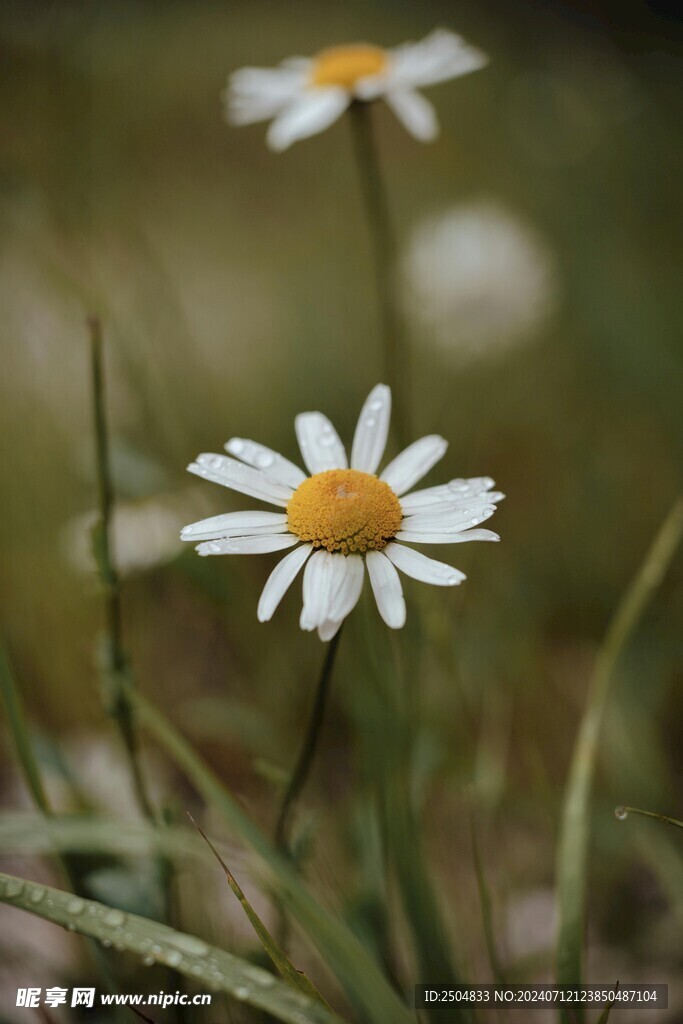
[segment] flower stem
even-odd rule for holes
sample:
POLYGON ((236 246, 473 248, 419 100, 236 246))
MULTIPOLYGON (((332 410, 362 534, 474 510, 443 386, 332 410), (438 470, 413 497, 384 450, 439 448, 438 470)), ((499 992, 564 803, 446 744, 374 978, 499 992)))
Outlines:
POLYGON ((128 760, 136 798, 143 815, 152 823, 157 822, 147 791, 139 760, 133 713, 126 684, 130 676, 128 661, 123 646, 120 580, 116 569, 111 538, 111 528, 114 505, 114 493, 111 477, 106 409, 106 393, 102 352, 102 327, 98 317, 90 316, 87 321, 90 343, 92 386, 98 492, 100 517, 93 535, 96 559, 105 597, 107 643, 105 668, 108 685, 109 710, 117 722, 128 760))
POLYGON ((392 418, 392 427, 395 431, 397 440, 402 447, 411 433, 405 383, 409 378, 406 348, 399 311, 397 307, 395 284, 397 245, 388 205, 387 192, 381 169, 369 103, 354 101, 349 108, 354 151, 374 255, 375 275, 378 300, 384 376, 392 391, 395 414, 392 418))
POLYGON ((274 836, 277 847, 283 851, 287 850, 290 819, 297 800, 306 784, 320 737, 333 670, 343 625, 328 644, 317 686, 315 697, 306 732, 296 765, 285 791, 275 828, 274 836))

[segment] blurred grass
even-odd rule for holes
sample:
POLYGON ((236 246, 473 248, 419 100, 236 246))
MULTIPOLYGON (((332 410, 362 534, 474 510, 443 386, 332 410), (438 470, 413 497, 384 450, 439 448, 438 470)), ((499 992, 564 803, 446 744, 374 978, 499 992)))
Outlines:
MULTIPOLYGON (((379 141, 401 247, 424 216, 492 198, 540 234, 557 267, 559 306, 541 329, 510 348, 462 364, 413 327, 410 387, 416 430, 440 432, 452 442, 437 479, 490 473, 509 496, 495 518, 504 543, 443 550, 469 576, 464 586, 445 595, 407 581, 410 622, 420 615, 419 697, 407 787, 444 929, 473 978, 490 972, 467 827, 467 791, 476 793, 482 859, 497 902, 497 939, 507 968, 511 908, 552 884, 559 801, 598 644, 631 574, 681 485, 683 380, 678 264, 680 222, 677 30, 651 12, 615 9, 612 25, 556 5, 450 4, 273 3, 8 3, 0 12, 4 125, 0 147, 0 297, 2 301, 0 615, 33 722, 75 752, 82 737, 104 744, 94 652, 101 625, 95 578, 72 560, 67 535, 74 518, 95 507, 83 312, 98 309, 111 339, 110 393, 117 495, 162 521, 157 502, 169 498, 181 522, 244 505, 233 495, 189 482, 183 468, 198 451, 216 449, 232 434, 255 437, 296 459, 292 418, 302 408, 324 408, 349 440, 360 404, 379 373, 371 259, 345 123, 277 158, 265 150, 262 127, 230 130, 221 121, 219 94, 228 71, 248 63, 265 64, 339 40, 403 41, 445 23, 492 54, 487 71, 431 91, 443 132, 434 146, 419 146, 378 109, 379 141)), ((267 628, 256 624, 255 609, 269 559, 198 560, 190 551, 127 573, 123 585, 125 639, 141 688, 185 726, 207 760, 266 828, 272 815, 274 790, 254 768, 255 755, 283 770, 293 761, 320 654, 318 643, 298 631, 298 600, 292 593, 267 628)), ((604 763, 596 778, 588 976, 652 958, 659 978, 678 976, 670 926, 679 866, 674 842, 661 838, 648 847, 613 819, 619 803, 677 810, 683 592, 680 557, 619 666, 619 705, 606 723, 604 763)), ((317 780, 307 794, 311 882, 320 893, 348 893, 348 913, 398 978, 415 980, 409 931, 369 781, 374 762, 391 753, 381 704, 365 719, 372 679, 355 624, 356 642, 342 654, 317 780)), ((59 808, 74 797, 37 742, 59 808)), ((203 870, 199 880, 208 923, 223 936, 203 870)), ((531 971, 550 972, 552 950, 544 948, 531 971)), ((193 794, 179 782, 173 797, 183 810, 193 794)), ((197 912, 193 895, 181 908, 189 920, 197 912)), ((10 782, 2 799, 17 806, 10 782)))

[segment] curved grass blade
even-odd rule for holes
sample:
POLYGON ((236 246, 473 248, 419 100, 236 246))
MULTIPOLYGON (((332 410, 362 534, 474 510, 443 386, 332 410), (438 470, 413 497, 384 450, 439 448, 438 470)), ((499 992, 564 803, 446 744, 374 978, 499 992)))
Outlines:
POLYGON ((317 1000, 330 1009, 326 1001, 306 975, 295 968, 280 945, 268 930, 250 903, 228 867, 202 829, 188 812, 191 821, 224 871, 229 885, 243 909, 264 949, 283 979, 310 997, 317 1000))
MULTIPOLYGON (((611 680, 620 655, 647 604, 659 585, 680 541, 683 530, 683 499, 679 499, 662 525, 640 569, 621 600, 598 654, 585 708, 574 750, 566 788, 561 822, 557 866, 557 878, 559 922, 557 953, 557 982, 563 985, 579 985, 582 978, 582 951, 584 931, 587 882, 587 857, 589 833, 590 799, 602 721, 611 680)), ((563 1009, 561 1018, 569 1024, 575 1019, 581 1024, 584 1012, 577 1006, 573 1015, 563 1009)))
POLYGON ((231 827, 260 857, 270 870, 273 886, 325 961, 346 988, 354 1002, 362 1009, 365 1019, 372 1024, 414 1024, 414 1016, 382 974, 376 961, 346 925, 317 902, 300 880, 293 869, 242 809, 222 783, 185 739, 152 704, 135 691, 130 691, 138 721, 155 739, 192 783, 208 805, 218 809, 231 827))
POLYGON ((622 805, 614 809, 615 817, 621 821, 625 820, 630 814, 634 814, 654 819, 680 829, 683 829, 683 821, 670 816, 626 805, 622 805))
POLYGON ((208 991, 223 992, 240 1001, 267 1012, 286 1024, 339 1024, 339 1019, 319 1003, 275 978, 272 974, 238 957, 205 943, 196 937, 176 930, 166 925, 52 888, 0 872, 0 901, 16 907, 137 956, 148 962, 149 957, 192 979, 208 991))

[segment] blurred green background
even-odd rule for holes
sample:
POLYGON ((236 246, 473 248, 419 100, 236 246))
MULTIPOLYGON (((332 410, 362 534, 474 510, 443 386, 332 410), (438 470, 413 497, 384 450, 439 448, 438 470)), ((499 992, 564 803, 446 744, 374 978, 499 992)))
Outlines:
MULTIPOLYGON (((103 611, 86 535, 96 500, 85 313, 98 312, 105 326, 108 391, 118 498, 117 547, 124 578, 125 635, 139 687, 178 721, 264 824, 274 816, 273 775, 291 767, 312 693, 322 646, 299 628, 296 586, 269 626, 256 623, 256 604, 273 556, 200 560, 176 540, 181 525, 207 515, 250 506, 248 500, 188 476, 183 468, 200 451, 218 451, 231 435, 255 438, 297 460, 292 419, 301 409, 323 409, 349 442, 361 402, 381 373, 370 248, 346 120, 280 156, 266 150, 263 126, 231 129, 222 120, 220 93, 231 70, 358 39, 392 46, 442 25, 456 30, 492 57, 487 69, 430 91, 443 131, 433 146, 414 142, 381 104, 373 112, 400 248, 400 290, 410 337, 410 391, 415 429, 448 437, 450 450, 428 482, 489 473, 508 497, 494 519, 502 544, 457 546, 441 553, 470 577, 455 593, 404 582, 408 608, 428 636, 412 680, 413 772, 431 873, 449 926, 474 978, 488 979, 467 812, 474 806, 501 948, 511 971, 549 977, 554 929, 552 890, 559 803, 595 652, 620 596, 681 486, 683 459, 683 356, 679 266, 681 213, 680 32, 662 10, 548 3, 195 2, 7 3, 2 4, 1 315, 0 595, 2 627, 59 802, 75 802, 56 744, 74 777, 85 773, 93 805, 131 814, 114 731, 102 715, 95 659, 103 611)), ((590 979, 675 980, 682 919, 680 842, 656 822, 615 822, 611 809, 622 802, 680 815, 683 565, 679 556, 621 662, 607 721, 595 802, 588 961, 590 979)), ((342 647, 320 760, 304 802, 315 840, 311 872, 321 890, 361 902, 371 870, 363 785, 384 730, 365 718, 369 686, 358 610, 342 647)), ((226 948, 248 949, 250 939, 221 887, 188 870, 185 925, 231 935, 226 948)), ((147 752, 161 793, 174 793, 179 816, 190 799, 158 754, 147 752)), ((3 803, 26 807, 6 750, 3 803)), ((412 641, 408 630, 397 641, 408 658, 412 641)), ((39 956, 49 957, 49 928, 39 956)))

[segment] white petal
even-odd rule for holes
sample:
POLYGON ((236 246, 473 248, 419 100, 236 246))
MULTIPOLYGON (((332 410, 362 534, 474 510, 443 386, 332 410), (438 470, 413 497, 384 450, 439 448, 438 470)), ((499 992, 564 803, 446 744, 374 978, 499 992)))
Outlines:
POLYGON ((405 623, 406 609, 399 577, 396 568, 382 552, 374 551, 368 551, 366 558, 366 563, 370 580, 377 605, 380 614, 389 627, 396 629, 401 628, 405 623))
POLYGON ((332 563, 333 555, 325 550, 320 550, 315 552, 306 564, 303 583, 303 607, 300 620, 301 629, 310 631, 321 625, 328 617, 333 567, 332 563))
POLYGON ((407 86, 427 86, 466 74, 482 67, 488 62, 487 56, 454 33, 446 30, 436 30, 419 43, 409 43, 395 49, 391 55, 391 65, 387 78, 392 83, 407 86))
POLYGON ((391 410, 391 390, 386 385, 380 384, 373 388, 364 404, 359 417, 353 441, 351 457, 351 468, 371 474, 376 473, 385 448, 388 434, 391 410))
POLYGON ((346 90, 334 87, 311 89, 283 110, 275 119, 268 130, 267 141, 270 148, 278 152, 286 149, 294 142, 321 132, 339 118, 349 104, 350 96, 346 90))
POLYGON ((418 531, 406 528, 397 532, 395 539, 409 543, 432 543, 436 544, 459 543, 474 541, 500 541, 499 535, 487 529, 473 529, 461 532, 451 533, 437 533, 418 531))
POLYGON ((444 455, 448 446, 448 441, 437 435, 428 435, 414 442, 396 457, 383 471, 380 478, 386 482, 394 491, 398 495, 404 494, 436 464, 444 455))
POLYGON ((326 642, 332 639, 336 634, 341 626, 342 621, 327 620, 318 627, 318 635, 321 641, 326 642))
POLYGON ((359 600, 362 590, 364 578, 364 567, 362 558, 358 555, 341 556, 336 554, 332 556, 335 560, 335 584, 333 588, 328 615, 330 619, 341 622, 353 609, 359 600), (337 564, 341 565, 338 569, 337 564))
MULTIPOLYGON (((494 485, 494 481, 489 477, 467 479, 455 479, 445 484, 420 490, 404 496, 401 500, 401 506, 406 514, 423 507, 446 500, 463 500, 469 497, 475 497, 490 490, 494 485)), ((503 498, 501 494, 491 495, 487 499, 492 503, 503 498)))
POLYGON ((298 441, 304 461, 311 474, 333 469, 347 468, 347 459, 344 447, 334 427, 327 417, 319 412, 308 412, 297 415, 295 422, 295 428, 298 441))
POLYGON ((384 549, 384 553, 392 562, 395 566, 407 575, 422 582, 440 586, 452 586, 460 583, 467 578, 465 574, 445 563, 430 558, 405 546, 391 542, 384 549))
POLYGON ((221 540, 214 540, 199 544, 196 549, 200 555, 245 554, 262 554, 285 549, 293 546, 299 542, 298 538, 290 534, 282 534, 270 536, 264 535, 252 537, 229 538, 221 540))
POLYGON ((505 496, 499 492, 490 492, 476 498, 456 499, 443 499, 433 498, 430 502, 425 501, 421 507, 403 509, 403 499, 401 503, 405 517, 412 519, 418 515, 430 514, 430 516, 451 511, 455 512, 468 509, 475 515, 480 511, 487 508, 496 507, 496 503, 502 501, 505 496))
POLYGON ((418 92, 408 89, 393 89, 385 94, 385 101, 406 129, 415 139, 425 142, 432 141, 438 136, 439 127, 433 105, 418 92))
POLYGON ((272 504, 286 507, 293 493, 292 488, 269 480, 262 472, 228 457, 211 453, 202 453, 187 467, 188 471, 203 478, 272 504))
POLYGON ((467 530, 484 522, 494 514, 496 510, 495 506, 485 504, 480 506, 452 507, 437 512, 431 508, 403 519, 401 528, 421 532, 452 533, 467 530))
POLYGON ((260 511, 247 511, 222 514, 199 521, 184 527, 181 532, 181 540, 192 541, 242 536, 253 536, 265 533, 272 535, 287 531, 287 518, 285 514, 260 511))
POLYGON ((306 478, 306 474, 296 465, 271 449, 251 440, 240 438, 232 438, 226 443, 225 448, 230 454, 261 471, 269 480, 296 489, 306 478))
POLYGON ((231 124, 244 125, 272 118, 297 98, 306 86, 307 68, 289 66, 276 68, 260 68, 246 67, 235 72, 230 76, 227 87, 222 94, 227 119, 231 124))
POLYGON ((292 583, 313 550, 311 545, 303 545, 288 553, 274 568, 265 584, 258 604, 257 617, 260 622, 265 622, 270 620, 287 590, 292 583))

